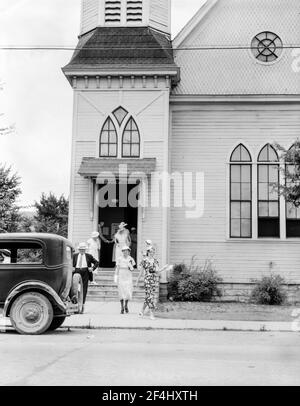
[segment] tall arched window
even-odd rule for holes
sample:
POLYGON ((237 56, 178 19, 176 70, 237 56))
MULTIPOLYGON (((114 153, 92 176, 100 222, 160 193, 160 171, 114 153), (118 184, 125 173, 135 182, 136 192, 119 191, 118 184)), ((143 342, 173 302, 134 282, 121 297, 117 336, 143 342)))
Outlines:
POLYGON ((140 156, 140 136, 138 128, 134 119, 131 117, 126 125, 126 126, 123 133, 122 142, 122 157, 125 158, 139 158, 140 156))
MULTIPOLYGON (((286 200, 286 238, 300 238, 300 207, 296 206, 293 202, 286 200)), ((291 164, 292 160, 287 159, 285 167, 286 167, 286 175, 290 175, 286 177, 286 185, 290 188, 294 186, 298 186, 300 181, 293 181, 293 177, 296 173, 295 165, 291 164)), ((295 144, 289 150, 293 155, 297 153, 295 144)), ((299 176, 295 176, 296 180, 299 176)))
POLYGON ((102 130, 101 129, 100 142, 100 157, 117 157, 118 144, 118 140, 117 133, 115 126, 111 119, 112 118, 108 118, 104 124, 102 130))
POLYGON ((280 197, 278 188, 279 184, 279 158, 277 153, 273 147, 268 143, 260 152, 258 158, 258 237, 262 238, 270 237, 275 238, 280 238, 280 197))
POLYGON ((230 161, 230 238, 252 238, 252 160, 249 152, 241 143, 232 153, 230 161))

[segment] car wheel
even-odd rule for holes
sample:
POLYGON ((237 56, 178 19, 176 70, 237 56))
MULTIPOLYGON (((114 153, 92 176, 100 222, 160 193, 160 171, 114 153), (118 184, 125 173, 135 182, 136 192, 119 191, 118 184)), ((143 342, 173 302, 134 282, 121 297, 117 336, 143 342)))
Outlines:
POLYGON ((41 294, 36 292, 29 292, 23 294, 16 298, 12 305, 10 313, 10 319, 13 326, 19 334, 34 335, 38 335, 47 331, 53 320, 53 308, 48 298, 41 294))
POLYGON ((72 301, 75 299, 78 305, 78 313, 82 313, 83 307, 83 285, 82 278, 80 274, 74 274, 73 276, 72 285, 70 293, 70 297, 72 301))
POLYGON ((59 328, 64 322, 66 318, 65 316, 61 317, 54 317, 48 329, 48 331, 53 331, 59 328))

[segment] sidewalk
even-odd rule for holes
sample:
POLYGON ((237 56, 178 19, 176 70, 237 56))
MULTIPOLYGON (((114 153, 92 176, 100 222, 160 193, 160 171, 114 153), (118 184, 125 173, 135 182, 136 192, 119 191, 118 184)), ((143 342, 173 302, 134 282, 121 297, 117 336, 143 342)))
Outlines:
MULTIPOLYGON (((141 319, 138 314, 141 309, 141 303, 130 303, 130 314, 120 314, 119 302, 88 302, 85 307, 85 314, 81 315, 75 315, 67 318, 62 328, 87 329, 140 329, 171 330, 177 330, 230 331, 268 332, 292 332, 292 322, 267 322, 245 321, 205 320, 190 320, 162 319, 150 320, 148 315, 141 319)), ((0 317, 0 327, 10 326, 10 320, 0 317)))

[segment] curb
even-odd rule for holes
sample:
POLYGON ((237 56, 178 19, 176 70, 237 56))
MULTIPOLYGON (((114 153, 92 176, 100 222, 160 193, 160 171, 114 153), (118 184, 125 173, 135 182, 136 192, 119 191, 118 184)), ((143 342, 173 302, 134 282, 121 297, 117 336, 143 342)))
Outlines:
POLYGON ((289 329, 257 329, 248 329, 225 327, 221 328, 215 327, 217 328, 193 327, 182 328, 174 327, 142 327, 144 326, 139 327, 107 326, 63 326, 59 329, 64 330, 73 330, 71 329, 78 330, 129 330, 152 331, 201 331, 206 332, 210 331, 227 332, 239 332, 262 333, 268 333, 272 332, 285 333, 300 333, 289 329))

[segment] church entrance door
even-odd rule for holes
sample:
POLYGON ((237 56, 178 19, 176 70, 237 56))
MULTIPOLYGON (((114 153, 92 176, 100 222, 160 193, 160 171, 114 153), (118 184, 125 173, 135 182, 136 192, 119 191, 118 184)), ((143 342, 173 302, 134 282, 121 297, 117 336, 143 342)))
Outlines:
MULTIPOLYGON (((105 207, 99 207, 99 227, 101 227, 102 235, 108 240, 112 240, 115 234, 118 230, 118 227, 121 222, 127 223, 127 228, 130 232, 132 240, 132 254, 136 262, 137 238, 136 234, 138 229, 138 207, 133 207, 129 204, 128 197, 130 193, 137 185, 124 185, 118 184, 116 185, 110 185, 114 190, 111 194, 110 199, 108 196, 109 192, 105 195, 105 199, 110 203, 105 207), (125 205, 124 196, 127 196, 127 204, 125 205)), ((108 244, 102 241, 101 242, 100 265, 101 268, 114 268, 115 264, 113 261, 113 252, 114 244, 108 244)), ((104 188, 107 190, 107 185, 100 185, 100 189, 104 188)))

